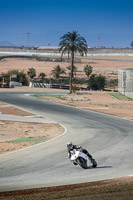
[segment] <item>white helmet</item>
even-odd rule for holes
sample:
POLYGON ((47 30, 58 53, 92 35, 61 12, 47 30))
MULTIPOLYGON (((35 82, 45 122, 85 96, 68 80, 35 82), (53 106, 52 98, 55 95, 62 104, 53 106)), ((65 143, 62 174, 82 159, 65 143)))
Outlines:
POLYGON ((70 150, 74 149, 73 148, 73 143, 72 142, 68 142, 67 144, 67 148, 70 150))

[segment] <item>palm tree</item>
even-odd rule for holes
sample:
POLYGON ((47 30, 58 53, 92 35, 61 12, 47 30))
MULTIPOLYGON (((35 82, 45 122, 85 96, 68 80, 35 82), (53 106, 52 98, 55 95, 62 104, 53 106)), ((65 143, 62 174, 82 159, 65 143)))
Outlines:
POLYGON ((59 42, 60 49, 58 50, 62 51, 62 55, 61 56, 63 56, 63 54, 67 52, 68 54, 71 53, 71 64, 72 68, 71 66, 70 82, 70 93, 72 93, 72 81, 74 65, 74 61, 75 53, 78 52, 83 56, 85 55, 83 54, 87 54, 87 44, 86 40, 82 37, 78 33, 77 31, 72 31, 74 32, 68 32, 68 33, 63 35, 60 39, 60 44, 59 42))
POLYGON ((40 73, 38 77, 40 77, 43 81, 46 76, 46 74, 42 72, 43 73, 40 73))
POLYGON ((89 65, 87 65, 84 67, 84 71, 87 76, 88 78, 92 72, 93 69, 94 68, 89 65))
POLYGON ((60 75, 62 74, 66 74, 65 70, 66 71, 65 69, 60 67, 60 65, 58 65, 55 67, 54 68, 51 72, 51 73, 55 79, 59 79, 60 75))
POLYGON ((30 78, 33 79, 36 75, 36 70, 33 68, 29 68, 27 73, 30 78))

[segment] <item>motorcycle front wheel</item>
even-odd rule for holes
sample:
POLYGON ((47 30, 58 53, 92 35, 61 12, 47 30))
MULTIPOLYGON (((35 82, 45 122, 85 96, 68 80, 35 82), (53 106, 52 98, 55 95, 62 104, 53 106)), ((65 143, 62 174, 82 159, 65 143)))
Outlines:
POLYGON ((90 160, 92 161, 93 166, 91 167, 96 168, 97 166, 97 161, 96 163, 95 159, 90 160))

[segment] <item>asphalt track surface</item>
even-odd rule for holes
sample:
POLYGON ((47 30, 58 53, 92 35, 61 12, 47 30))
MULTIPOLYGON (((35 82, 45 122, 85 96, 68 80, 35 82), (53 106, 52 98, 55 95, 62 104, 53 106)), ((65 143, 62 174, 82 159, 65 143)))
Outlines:
POLYGON ((130 175, 133 174, 133 121, 127 120, 117 117, 94 112, 67 106, 61 105, 47 101, 43 101, 29 96, 26 96, 22 93, 0 92, 0 101, 2 101, 11 104, 20 108, 37 114, 61 124, 67 129, 66 133, 56 138, 32 147, 0 156, 0 192, 5 191, 19 190, 23 189, 44 187, 62 185, 95 181, 130 175), (66 143, 69 141, 73 141, 73 143, 80 145, 88 150, 96 160, 98 164, 98 168, 84 170, 79 166, 74 166, 70 161, 67 156, 66 143))

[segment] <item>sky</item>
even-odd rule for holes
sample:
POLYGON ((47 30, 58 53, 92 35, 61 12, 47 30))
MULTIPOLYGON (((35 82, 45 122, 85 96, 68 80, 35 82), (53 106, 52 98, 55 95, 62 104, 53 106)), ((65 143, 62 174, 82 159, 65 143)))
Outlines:
POLYGON ((133 41, 133 0, 0 0, 0 41, 8 41, 18 46, 58 46, 60 41, 60 37, 68 32, 77 31, 81 36, 85 38, 89 47, 101 46, 118 48, 125 47, 130 47, 131 41, 133 41))

